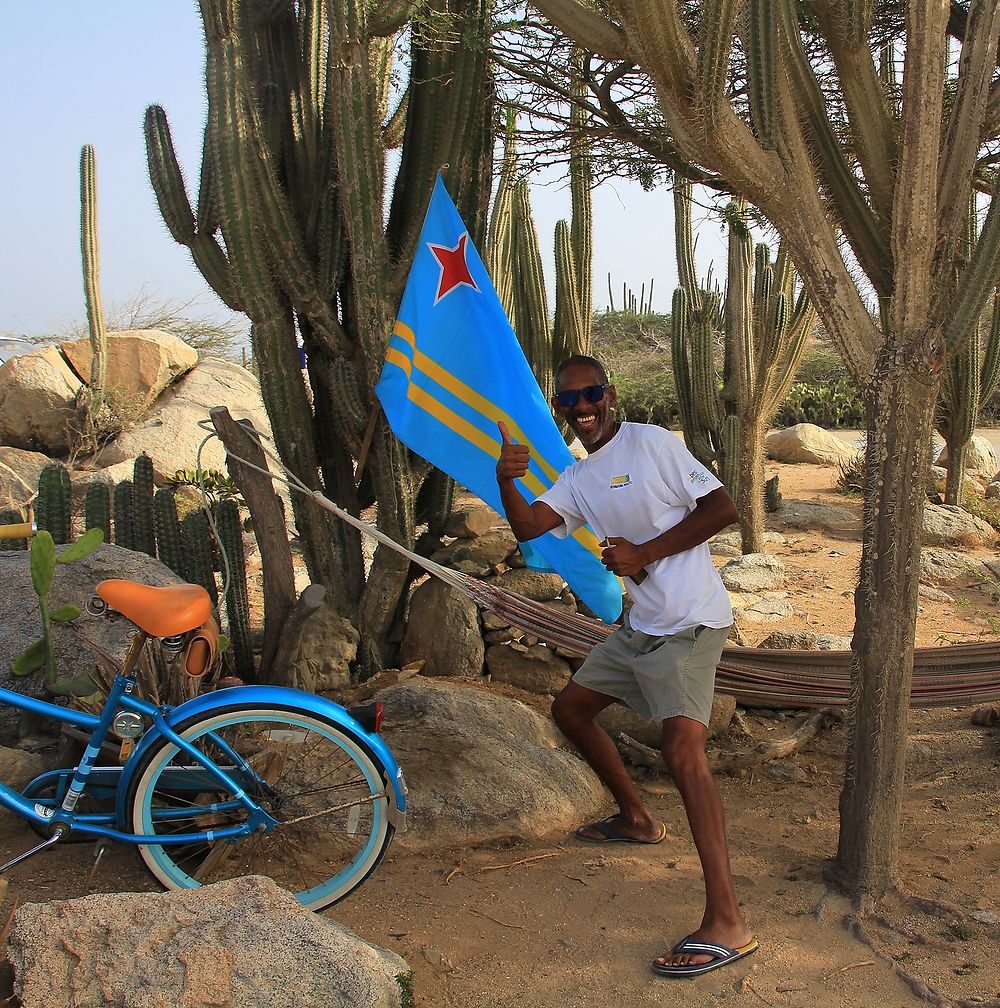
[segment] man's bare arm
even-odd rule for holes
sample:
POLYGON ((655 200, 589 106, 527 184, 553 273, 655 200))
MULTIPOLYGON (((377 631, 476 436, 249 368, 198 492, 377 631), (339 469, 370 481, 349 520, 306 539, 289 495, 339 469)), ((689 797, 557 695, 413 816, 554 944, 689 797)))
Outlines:
POLYGON ((644 568, 657 560, 683 552, 705 542, 718 532, 737 521, 739 516, 735 505, 725 488, 721 487, 700 498, 694 510, 672 528, 643 544, 634 544, 620 537, 609 536, 602 558, 606 566, 619 576, 631 577, 644 568))
POLYGON ((513 534, 519 542, 530 541, 564 523, 562 517, 546 504, 537 500, 529 504, 517 488, 514 481, 527 473, 529 458, 529 446, 516 444, 511 437, 505 423, 500 422, 498 426, 501 437, 501 450, 496 469, 496 473, 502 504, 513 534))

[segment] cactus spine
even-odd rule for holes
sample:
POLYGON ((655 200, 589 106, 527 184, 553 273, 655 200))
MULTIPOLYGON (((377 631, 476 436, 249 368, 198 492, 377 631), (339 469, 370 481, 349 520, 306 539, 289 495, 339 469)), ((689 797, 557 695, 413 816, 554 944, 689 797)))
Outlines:
POLYGON ((43 468, 39 476, 38 493, 36 500, 36 520, 38 528, 49 531, 56 545, 68 543, 70 539, 71 503, 71 484, 68 472, 62 464, 52 464, 43 468))
POLYGON ((87 144, 81 149, 80 170, 81 210, 81 250, 85 299, 92 354, 89 384, 90 404, 90 424, 98 423, 104 412, 107 377, 107 334, 99 286, 99 248, 97 218, 96 158, 93 147, 87 144))
POLYGON ((104 483, 95 483, 88 487, 85 500, 85 519, 86 529, 96 528, 102 531, 104 542, 111 543, 111 491, 109 485, 104 483))
POLYGON ((128 549, 135 549, 135 541, 133 523, 133 485, 131 480, 124 480, 116 485, 113 492, 114 536, 115 545, 128 549))
POLYGON ((156 492, 153 499, 153 518, 158 557, 164 564, 176 573, 181 574, 184 568, 184 551, 180 524, 173 489, 163 488, 156 492))
POLYGON ((182 576, 189 582, 200 585, 208 591, 214 606, 218 605, 218 591, 214 573, 215 566, 213 554, 211 529, 207 518, 203 511, 197 509, 185 516, 181 523, 181 537, 184 551, 182 576))
POLYGON ((143 453, 136 458, 133 469, 133 488, 132 492, 133 514, 132 522, 134 549, 156 557, 156 547, 153 516, 153 505, 154 489, 152 460, 147 454, 143 453))
POLYGON ((224 500, 216 507, 215 516, 220 544, 226 559, 225 605, 236 674, 247 680, 253 679, 255 674, 254 657, 249 622, 249 607, 246 577, 246 563, 243 542, 243 532, 237 505, 233 500, 224 500))
POLYGON ((673 358, 682 425, 689 448, 704 464, 713 465, 738 505, 744 553, 759 552, 763 549, 764 482, 763 477, 764 435, 792 380, 807 337, 815 323, 815 312, 801 289, 796 296, 794 269, 782 245, 773 264, 766 245, 754 247, 743 206, 732 202, 726 210, 729 233, 728 277, 721 315, 717 295, 702 289, 696 281, 691 226, 691 183, 679 177, 675 183, 675 223, 679 277, 683 286, 674 293, 673 358), (714 344, 720 329, 723 345, 721 381, 717 368, 714 344))

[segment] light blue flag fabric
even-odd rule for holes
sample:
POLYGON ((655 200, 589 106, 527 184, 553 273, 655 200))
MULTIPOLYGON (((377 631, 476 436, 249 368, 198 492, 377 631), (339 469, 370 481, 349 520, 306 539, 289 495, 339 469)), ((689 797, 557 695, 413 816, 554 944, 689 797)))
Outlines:
MULTIPOLYGON (((504 421, 514 440, 531 448, 528 473, 517 484, 529 502, 549 488, 573 459, 554 422, 552 415, 513 331, 491 280, 439 175, 429 205, 376 392, 393 431, 400 440, 503 515, 495 468, 501 448, 497 421, 504 421)), ((600 548, 594 532, 587 525, 562 540, 549 533, 521 547, 529 568, 558 572, 578 597, 603 621, 613 623, 622 612, 621 582, 600 563, 600 548)))

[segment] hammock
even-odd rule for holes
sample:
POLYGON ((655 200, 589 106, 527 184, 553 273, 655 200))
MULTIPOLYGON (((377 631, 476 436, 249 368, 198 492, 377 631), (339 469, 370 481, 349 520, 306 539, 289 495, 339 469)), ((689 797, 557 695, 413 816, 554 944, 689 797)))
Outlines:
MULTIPOLYGON (((788 650, 731 646, 724 648, 716 676, 715 691, 733 695, 743 706, 797 709, 849 705, 852 651, 788 650)), ((594 618, 565 612, 447 567, 404 548, 375 527, 341 509, 317 490, 312 490, 290 473, 274 453, 261 443, 263 453, 281 469, 281 477, 229 452, 235 459, 268 478, 277 478, 296 491, 312 497, 323 508, 473 599, 478 605, 546 643, 582 657, 617 628, 594 618)), ((982 704, 1000 700, 1000 642, 915 649, 910 704, 912 708, 982 704)))

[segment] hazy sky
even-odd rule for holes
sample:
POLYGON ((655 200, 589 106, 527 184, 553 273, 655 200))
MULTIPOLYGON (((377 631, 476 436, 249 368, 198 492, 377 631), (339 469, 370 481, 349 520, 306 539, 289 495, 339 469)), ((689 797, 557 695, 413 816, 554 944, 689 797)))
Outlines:
MULTIPOLYGON (((79 154, 83 144, 93 144, 97 159, 101 287, 106 312, 145 289, 153 298, 178 302, 198 297, 201 314, 211 315, 223 308, 192 265, 187 250, 173 243, 160 218, 147 177, 142 127, 145 108, 153 103, 164 106, 190 187, 197 183, 205 111, 201 22, 194 0, 47 0, 46 4, 6 3, 0 44, 0 239, 3 243, 3 267, 0 271, 0 335, 50 335, 85 317, 79 246, 79 154)), ((618 308, 623 282, 638 294, 654 278, 654 310, 666 311, 676 281, 670 192, 664 189, 648 195, 629 183, 603 184, 595 193, 594 308, 606 308, 609 271, 618 308)), ((532 201, 550 285, 553 228, 558 217, 569 217, 569 191, 560 185, 535 189, 532 201)), ((724 267, 716 224, 700 229, 699 260, 717 259, 716 277, 724 267)))

